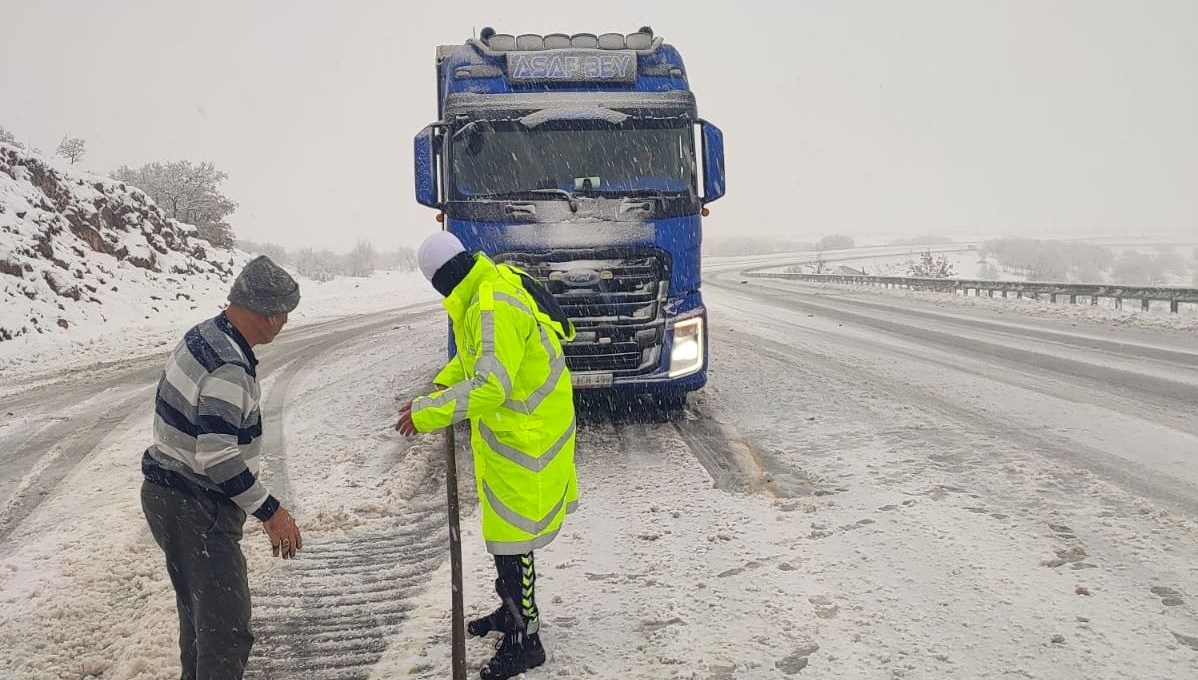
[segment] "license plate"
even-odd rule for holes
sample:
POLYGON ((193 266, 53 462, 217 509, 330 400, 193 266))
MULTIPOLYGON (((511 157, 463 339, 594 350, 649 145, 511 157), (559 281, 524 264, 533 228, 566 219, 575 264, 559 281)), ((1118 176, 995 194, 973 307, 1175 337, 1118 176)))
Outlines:
POLYGON ((613 385, 613 375, 610 373, 572 373, 571 376, 573 387, 581 389, 590 389, 610 387, 613 385))

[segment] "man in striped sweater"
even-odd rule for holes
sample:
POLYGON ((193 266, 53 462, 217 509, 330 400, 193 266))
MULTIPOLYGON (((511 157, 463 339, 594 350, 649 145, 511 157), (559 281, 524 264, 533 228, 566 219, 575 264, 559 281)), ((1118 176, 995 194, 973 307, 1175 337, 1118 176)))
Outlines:
POLYGON ((301 534, 289 513, 258 479, 260 442, 263 429, 254 346, 273 341, 300 300, 298 285, 290 275, 263 255, 247 264, 233 285, 225 312, 190 329, 169 358, 156 391, 153 444, 143 454, 142 506, 153 536, 166 555, 167 570, 176 594, 180 626, 179 640, 183 680, 241 679, 253 640, 250 628, 250 593, 240 541, 247 514, 262 522, 276 556, 291 558, 302 546, 301 534))

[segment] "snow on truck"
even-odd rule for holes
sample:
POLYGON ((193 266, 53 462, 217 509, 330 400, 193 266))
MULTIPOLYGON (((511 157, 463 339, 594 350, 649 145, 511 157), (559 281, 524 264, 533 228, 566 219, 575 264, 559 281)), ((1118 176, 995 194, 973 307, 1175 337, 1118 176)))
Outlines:
POLYGON ((442 212, 437 218, 471 250, 520 267, 545 285, 575 323, 578 337, 564 348, 576 389, 601 391, 619 396, 651 394, 667 407, 680 407, 688 393, 704 386, 707 374, 707 318, 700 290, 701 217, 707 204, 724 194, 723 138, 719 128, 699 118, 680 53, 646 27, 634 33, 522 35, 500 34, 489 28, 464 44, 436 48, 438 119, 415 137, 415 176, 417 201, 442 212))

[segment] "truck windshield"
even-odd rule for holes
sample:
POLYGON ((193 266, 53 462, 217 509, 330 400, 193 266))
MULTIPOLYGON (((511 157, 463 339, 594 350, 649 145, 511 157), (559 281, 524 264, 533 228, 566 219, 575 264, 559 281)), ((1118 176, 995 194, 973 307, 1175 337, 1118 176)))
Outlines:
POLYGON ((692 125, 684 120, 650 121, 639 120, 619 125, 589 121, 562 121, 546 123, 530 129, 515 121, 472 122, 456 132, 452 144, 452 197, 457 200, 476 198, 568 198, 573 194, 623 196, 646 195, 695 195, 694 143, 692 125))

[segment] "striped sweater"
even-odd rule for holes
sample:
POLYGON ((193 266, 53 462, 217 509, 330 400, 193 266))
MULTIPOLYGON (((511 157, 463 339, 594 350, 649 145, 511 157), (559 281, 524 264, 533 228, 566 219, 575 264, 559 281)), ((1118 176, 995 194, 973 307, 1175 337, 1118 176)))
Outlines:
POLYGON ((231 499, 247 513, 265 522, 280 506, 258 479, 261 434, 260 393, 256 374, 257 360, 250 346, 223 314, 191 328, 171 355, 160 379, 156 396, 153 444, 143 455, 142 470, 149 481, 189 492, 198 487, 231 499))

